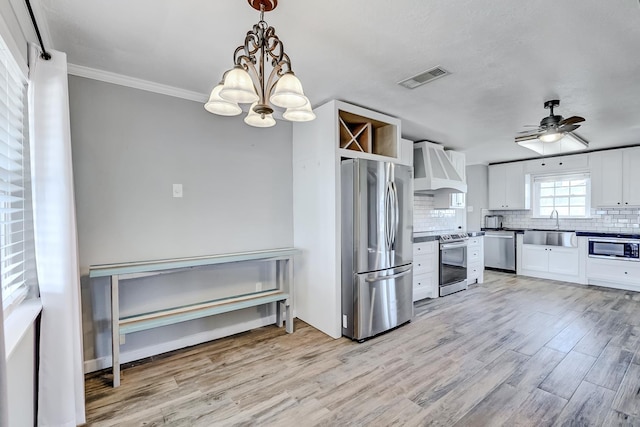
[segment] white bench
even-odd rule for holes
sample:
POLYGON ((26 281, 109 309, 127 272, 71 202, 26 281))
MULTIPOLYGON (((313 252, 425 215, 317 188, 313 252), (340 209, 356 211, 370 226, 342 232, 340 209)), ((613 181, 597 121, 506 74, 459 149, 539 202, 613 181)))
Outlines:
POLYGON ((285 248, 272 250, 159 260, 114 264, 108 264, 89 266, 89 278, 110 277, 111 283, 112 349, 113 387, 120 386, 120 348, 121 338, 126 334, 228 312, 275 302, 276 306, 276 324, 281 328, 283 320, 282 315, 283 307, 285 312, 285 325, 287 333, 293 333, 293 322, 291 304, 293 297, 293 257, 298 251, 294 248, 285 248), (246 261, 259 261, 276 262, 276 289, 213 300, 146 313, 142 313, 121 318, 119 312, 119 281, 165 273, 169 270, 180 270, 226 263, 244 262, 246 261))

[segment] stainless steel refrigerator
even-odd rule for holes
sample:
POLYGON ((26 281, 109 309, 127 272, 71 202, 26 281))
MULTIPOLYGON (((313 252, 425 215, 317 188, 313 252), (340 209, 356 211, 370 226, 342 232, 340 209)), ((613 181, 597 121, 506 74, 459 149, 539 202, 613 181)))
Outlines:
POLYGON ((407 322, 413 317, 412 286, 412 265, 413 253, 412 242, 413 220, 413 168, 392 163, 358 159, 343 160, 341 165, 342 239, 342 334, 356 340, 364 340, 407 322))

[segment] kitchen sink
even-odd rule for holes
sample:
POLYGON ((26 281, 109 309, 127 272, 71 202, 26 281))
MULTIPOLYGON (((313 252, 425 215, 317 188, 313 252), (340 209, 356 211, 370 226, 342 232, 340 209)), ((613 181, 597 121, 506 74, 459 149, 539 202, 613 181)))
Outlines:
POLYGON ((525 244, 570 247, 577 247, 577 238, 575 232, 571 231, 533 230, 526 230, 524 233, 524 238, 523 243, 525 244))

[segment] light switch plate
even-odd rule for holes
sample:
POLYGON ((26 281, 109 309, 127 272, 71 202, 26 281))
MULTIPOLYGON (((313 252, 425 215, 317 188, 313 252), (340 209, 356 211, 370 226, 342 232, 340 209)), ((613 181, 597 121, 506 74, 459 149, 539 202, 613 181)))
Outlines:
POLYGON ((467 208, 467 212, 471 212, 470 213, 474 211, 474 210, 473 206, 468 206, 467 208))
POLYGON ((176 198, 182 198, 183 196, 183 188, 182 184, 173 184, 173 197, 176 198))

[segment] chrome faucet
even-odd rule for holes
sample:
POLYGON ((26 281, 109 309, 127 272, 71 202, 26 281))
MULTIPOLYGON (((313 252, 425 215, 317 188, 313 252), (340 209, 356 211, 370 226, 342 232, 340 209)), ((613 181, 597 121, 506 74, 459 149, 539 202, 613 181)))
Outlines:
POLYGON ((557 210, 555 208, 551 213, 550 218, 552 219, 554 217, 554 213, 555 213, 556 223, 556 230, 559 230, 559 215, 557 210))

